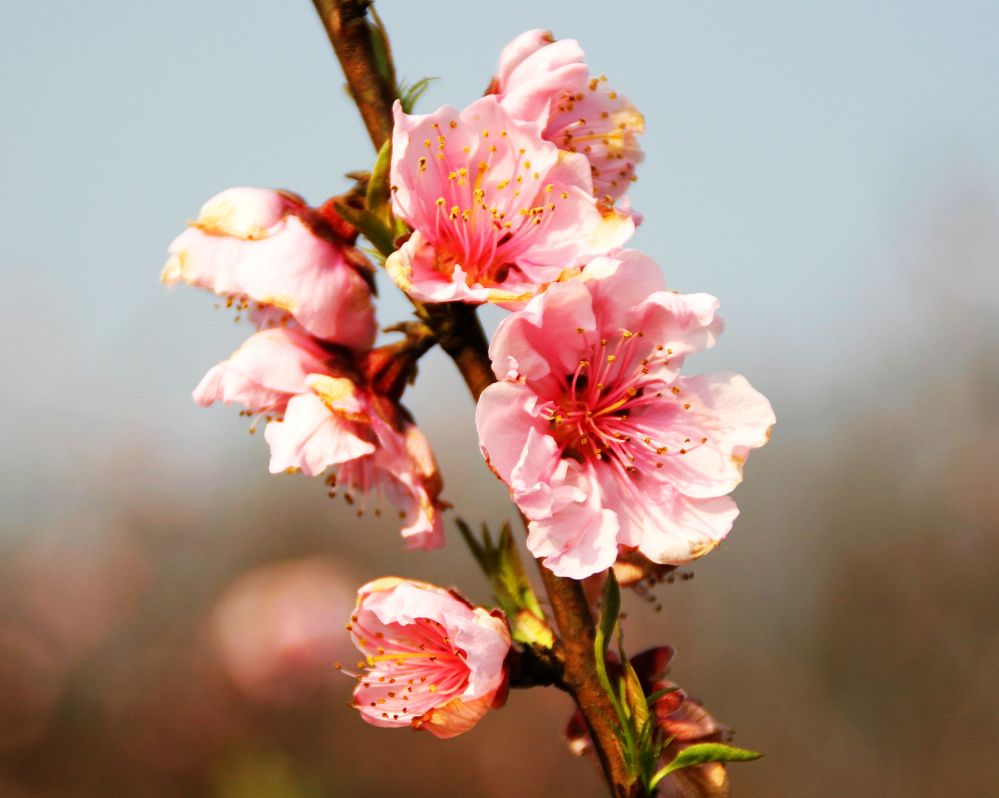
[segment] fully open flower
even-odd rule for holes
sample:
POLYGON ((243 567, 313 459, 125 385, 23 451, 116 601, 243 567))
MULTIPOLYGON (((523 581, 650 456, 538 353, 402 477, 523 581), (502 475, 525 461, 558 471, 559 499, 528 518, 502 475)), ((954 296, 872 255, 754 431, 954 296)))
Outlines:
POLYGON ((729 494, 742 479, 742 467, 750 450, 766 443, 774 417, 770 405, 743 377, 733 374, 681 377, 678 372, 687 355, 712 345, 721 330, 714 297, 703 294, 681 295, 667 290, 656 263, 638 252, 624 251, 613 257, 594 259, 579 279, 555 285, 500 323, 489 350, 498 381, 480 396, 476 417, 482 450, 492 469, 510 486, 512 497, 529 520, 528 548, 558 575, 581 579, 612 566, 620 551, 638 550, 653 562, 679 564, 708 553, 728 533, 738 512, 729 494))
POLYGON ((541 138, 537 126, 514 117, 492 96, 486 96, 460 112, 448 106, 426 116, 407 115, 396 103, 391 174, 394 212, 416 230, 410 239, 388 259, 387 268, 397 283, 415 298, 426 301, 522 302, 570 269, 623 243, 635 229, 630 218, 614 212, 601 213, 593 197, 589 163, 584 156, 563 151, 541 138))
POLYGON ((270 472, 301 471, 308 476, 317 476, 333 468, 326 482, 345 490, 349 502, 359 493, 362 502, 377 502, 382 494, 399 510, 403 536, 409 547, 430 549, 443 545, 443 524, 440 516, 442 481, 428 441, 392 397, 383 396, 368 384, 363 370, 367 355, 356 356, 341 348, 326 345, 297 329, 275 328, 255 333, 226 361, 212 368, 194 391, 195 401, 206 406, 216 401, 241 404, 248 415, 267 415, 265 437, 271 449, 270 472))
MULTIPOLYGON (((727 734, 727 730, 714 719, 697 700, 690 697, 666 676, 675 650, 667 645, 647 650, 631 658, 630 662, 647 697, 662 690, 670 690, 650 707, 665 743, 661 756, 661 763, 665 765, 674 759, 684 748, 695 743, 720 742, 727 734)), ((723 763, 709 763, 680 770, 667 777, 658 787, 657 794, 663 798, 728 798, 730 793, 728 777, 723 763)), ((577 711, 568 723, 566 733, 570 750, 577 755, 583 755, 593 748, 581 714, 577 711)), ((620 663, 612 660, 608 665, 612 674, 620 671, 620 663)))
POLYGON ((260 327, 285 325, 292 320, 316 337, 354 349, 365 349, 373 343, 376 329, 370 286, 365 272, 371 268, 357 251, 339 236, 320 212, 307 206, 301 198, 285 192, 253 188, 231 188, 210 199, 202 208, 198 218, 169 245, 170 257, 161 274, 161 281, 171 285, 181 281, 213 291, 251 314, 260 327))
POLYGON ((565 151, 585 154, 591 166, 594 197, 609 206, 623 198, 635 176, 635 166, 644 157, 636 137, 644 131, 644 119, 635 106, 624 96, 609 87, 605 76, 591 77, 583 60, 584 53, 575 40, 555 40, 551 33, 541 30, 530 30, 517 37, 502 50, 495 87, 503 106, 522 119, 536 122, 542 130, 543 137, 565 151))
POLYGON ((364 668, 354 692, 355 705, 365 721, 377 726, 422 728, 441 738, 455 737, 473 727, 489 709, 503 704, 508 687, 505 660, 512 644, 509 629, 503 614, 475 607, 452 591, 421 582, 390 577, 370 582, 359 590, 356 608, 347 626, 355 644, 365 657, 364 668))

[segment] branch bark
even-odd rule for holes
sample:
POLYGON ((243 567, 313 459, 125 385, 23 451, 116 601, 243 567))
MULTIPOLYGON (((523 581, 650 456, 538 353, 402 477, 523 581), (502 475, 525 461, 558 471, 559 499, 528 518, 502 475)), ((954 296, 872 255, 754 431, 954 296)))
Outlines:
POLYGON ((367 14, 370 0, 312 0, 345 75, 349 89, 376 150, 390 137, 392 128, 392 109, 396 88, 390 79, 379 70, 367 14))
POLYGON ((630 776, 623 758, 615 729, 616 719, 615 710, 597 676, 595 665, 595 627, 594 620, 580 582, 572 579, 556 576, 538 560, 537 564, 546 589, 559 632, 559 644, 563 661, 562 685, 573 697, 587 725, 597 755, 612 793, 617 798, 638 798, 641 787, 630 776))
MULTIPOLYGON (((594 622, 580 582, 554 575, 538 561, 538 565, 560 634, 558 645, 564 662, 561 685, 572 695, 586 722, 611 792, 615 798, 633 798, 638 795, 638 785, 632 783, 615 732, 615 712, 595 673, 594 622)), ((393 123, 391 109, 396 89, 379 72, 366 13, 370 0, 313 0, 345 75, 353 97, 376 150, 390 137, 393 123)), ((495 380, 488 354, 488 344, 474 307, 460 303, 426 304, 413 301, 418 315, 434 332, 440 345, 455 363, 475 400, 495 380)))

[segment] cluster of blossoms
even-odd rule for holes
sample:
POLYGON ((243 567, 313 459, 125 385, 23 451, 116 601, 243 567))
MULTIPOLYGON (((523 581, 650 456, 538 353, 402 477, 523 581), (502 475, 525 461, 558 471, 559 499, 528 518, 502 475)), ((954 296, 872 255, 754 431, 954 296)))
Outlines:
POLYGON ((429 443, 398 401, 406 379, 404 346, 372 348, 376 333, 370 266, 354 245, 355 232, 328 207, 313 209, 288 192, 234 187, 206 201, 198 217, 170 246, 170 257, 160 278, 168 285, 181 281, 219 293, 229 305, 243 310, 260 328, 230 357, 210 370, 195 389, 194 400, 205 407, 215 402, 240 404, 245 414, 267 420, 264 435, 271 451, 270 470, 275 473, 300 471, 308 476, 324 475, 332 490, 342 486, 349 502, 383 494, 398 510, 407 545, 427 549, 443 546, 441 480, 429 443))
POLYGON ((641 154, 634 137, 642 130, 641 116, 627 100, 590 75, 577 44, 531 30, 504 48, 492 93, 459 112, 446 106, 427 116, 409 116, 396 107, 391 175, 394 210, 415 232, 386 264, 398 284, 413 296, 426 301, 492 302, 515 311, 500 324, 489 349, 497 382, 480 397, 476 415, 481 447, 492 470, 509 485, 513 499, 529 521, 528 549, 558 575, 581 579, 610 568, 621 553, 638 551, 654 564, 679 564, 706 554, 729 532, 738 510, 728 495, 739 482, 748 451, 765 443, 774 419, 769 403, 740 376, 680 377, 685 356, 713 345, 721 331, 714 297, 668 291, 658 265, 640 252, 620 248, 634 230, 634 218, 614 206, 629 203, 625 192, 641 154))
MULTIPOLYGON (((449 107, 414 116, 395 103, 388 191, 393 215, 408 230, 384 263, 390 276, 416 303, 492 303, 508 310, 488 348, 496 381, 482 392, 475 415, 482 453, 528 523, 527 548, 556 575, 579 580, 600 576, 620 562, 641 572, 688 562, 711 551, 728 534, 738 511, 731 498, 750 450, 766 443, 774 418, 769 402, 738 375, 683 376, 685 358, 714 345, 722 329, 714 296, 671 291, 652 258, 624 246, 641 220, 626 196, 642 154, 637 142, 644 120, 629 100, 590 73, 577 42, 530 30, 506 46, 487 94, 462 110, 449 107)), ((372 349, 375 335, 371 267, 355 246, 357 231, 328 204, 316 209, 288 192, 231 188, 206 203, 199 217, 172 245, 162 280, 208 288, 246 312, 259 328, 234 355, 210 370, 193 393, 198 404, 238 403, 247 414, 266 417, 271 472, 301 471, 358 494, 383 493, 399 509, 405 538, 413 548, 442 545, 440 478, 429 445, 399 401, 415 357, 405 343, 372 349)), ((348 629, 363 655, 354 700, 364 720, 379 726, 410 726, 447 738, 465 731, 505 698, 511 631, 504 614, 473 607, 452 591, 391 577, 362 587, 348 629)), ((665 734, 678 741, 706 739, 722 731, 699 706, 679 693, 669 693, 654 705, 665 734)), ((651 685, 661 684, 668 655, 658 648, 632 663, 651 685)), ((579 720, 569 730, 576 749, 587 747, 579 720)))

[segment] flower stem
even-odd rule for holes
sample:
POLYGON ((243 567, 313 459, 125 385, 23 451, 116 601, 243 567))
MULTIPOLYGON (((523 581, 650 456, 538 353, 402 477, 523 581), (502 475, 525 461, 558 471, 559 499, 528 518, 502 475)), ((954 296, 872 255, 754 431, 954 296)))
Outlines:
MULTIPOLYGON (((615 727, 614 709, 597 676, 594 651, 594 622, 580 582, 551 574, 539 561, 538 565, 561 636, 558 644, 563 661, 562 685, 574 698, 589 728, 594 746, 614 798, 632 798, 638 795, 640 788, 624 762, 615 727)), ((391 110, 397 89, 388 72, 378 59, 375 44, 379 35, 387 48, 382 28, 375 29, 365 16, 371 0, 313 0, 342 68, 352 95, 376 150, 390 137, 393 123, 391 110)), ((419 316, 433 331, 442 348, 453 359, 475 400, 495 380, 488 354, 488 344, 474 307, 459 303, 435 304, 412 301, 419 316)))

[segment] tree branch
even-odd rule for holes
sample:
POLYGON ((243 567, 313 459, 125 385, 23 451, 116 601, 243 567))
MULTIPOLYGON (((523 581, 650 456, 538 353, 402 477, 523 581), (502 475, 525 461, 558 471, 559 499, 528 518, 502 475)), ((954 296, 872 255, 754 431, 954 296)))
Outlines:
POLYGON ((367 11, 371 0, 312 0, 344 72, 348 86, 376 150, 390 137, 392 128, 392 105, 395 99, 396 89, 390 77, 379 68, 372 36, 373 31, 367 20, 367 11))
MULTIPOLYGON (((624 762, 614 726, 615 711, 596 675, 594 647, 594 622, 580 582, 551 574, 539 560, 538 564, 561 636, 559 643, 564 664, 561 685, 573 696, 589 728, 596 751, 614 798, 631 798, 638 795, 638 785, 633 784, 624 762)), ((376 150, 390 137, 393 123, 391 109, 396 88, 380 72, 372 42, 372 31, 366 19, 369 0, 313 0, 346 77, 353 96, 376 150)), ((411 300, 419 316, 433 331, 439 343, 455 363, 475 400, 495 379, 488 354, 488 344, 474 307, 460 303, 426 304, 411 300)))
POLYGON ((615 727, 616 717, 615 710, 596 674, 594 645, 595 635, 594 621, 580 581, 556 576, 538 560, 538 565, 559 631, 559 642, 564 663, 562 681, 563 685, 573 697, 587 725, 596 752, 613 795, 617 798, 636 798, 639 794, 639 786, 629 774, 621 752, 615 727))

